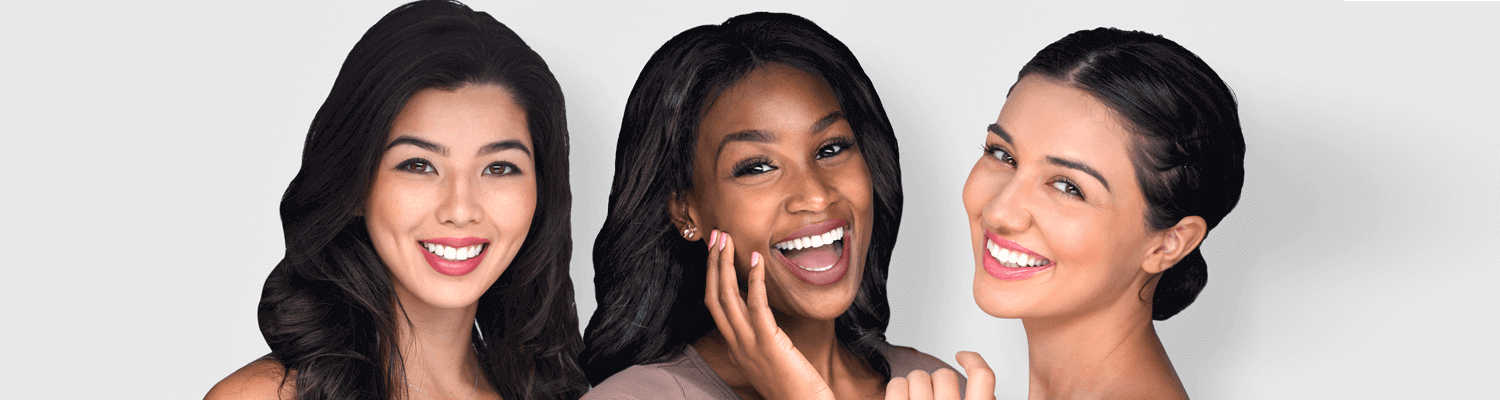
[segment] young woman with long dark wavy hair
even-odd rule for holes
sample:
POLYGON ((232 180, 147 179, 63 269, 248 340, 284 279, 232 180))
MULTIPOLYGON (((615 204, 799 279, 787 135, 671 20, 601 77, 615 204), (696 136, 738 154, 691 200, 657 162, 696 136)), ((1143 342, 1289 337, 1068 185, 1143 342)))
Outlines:
POLYGON ((209 399, 258 398, 335 399, 574 399, 588 388, 575 356, 582 347, 568 270, 571 249, 568 147, 562 92, 543 60, 512 31, 491 17, 455 2, 419 1, 396 8, 369 29, 348 55, 327 99, 315 116, 305 142, 301 168, 285 192, 280 206, 287 251, 266 281, 258 310, 260 328, 272 353, 227 377, 208 394, 209 399))
POLYGON ((782 398, 801 397, 878 398, 890 376, 947 367, 934 357, 886 342, 884 333, 890 317, 885 291, 886 276, 901 217, 902 191, 896 138, 872 84, 849 49, 811 21, 790 14, 755 13, 733 17, 722 24, 694 27, 669 40, 647 61, 628 100, 618 141, 608 215, 594 247, 596 293, 599 306, 588 325, 581 363, 595 387, 590 398, 782 398))

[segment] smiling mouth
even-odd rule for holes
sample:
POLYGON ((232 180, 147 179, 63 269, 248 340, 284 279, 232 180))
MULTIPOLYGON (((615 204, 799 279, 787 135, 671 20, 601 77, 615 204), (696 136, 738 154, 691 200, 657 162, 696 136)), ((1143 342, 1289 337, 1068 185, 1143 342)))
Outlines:
POLYGON ((815 272, 827 271, 835 266, 843 252, 845 227, 840 227, 821 234, 811 235, 776 243, 773 247, 797 267, 804 270, 815 272))
POLYGON ((433 255, 448 261, 463 261, 475 257, 483 252, 488 243, 484 243, 461 247, 452 247, 434 243, 424 242, 419 242, 423 248, 433 255))
POLYGON ((1015 251, 1001 247, 992 240, 986 240, 986 247, 991 257, 998 261, 1004 266, 1010 268, 1023 268, 1044 267, 1053 264, 1050 260, 1018 251, 1015 251))

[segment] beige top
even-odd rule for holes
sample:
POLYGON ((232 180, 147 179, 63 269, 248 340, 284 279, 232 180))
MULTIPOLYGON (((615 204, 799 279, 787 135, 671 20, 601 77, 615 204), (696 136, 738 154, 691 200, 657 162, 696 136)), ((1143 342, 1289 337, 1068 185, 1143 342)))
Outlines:
MULTIPOLYGON (((689 344, 683 353, 665 362, 632 366, 613 375, 584 395, 584 399, 719 399, 732 400, 740 398, 712 369, 696 350, 689 344)), ((912 371, 920 369, 931 373, 943 368, 954 369, 941 360, 908 347, 887 346, 880 351, 887 359, 893 377, 904 377, 912 371)), ((966 383, 960 373, 960 391, 966 383)))

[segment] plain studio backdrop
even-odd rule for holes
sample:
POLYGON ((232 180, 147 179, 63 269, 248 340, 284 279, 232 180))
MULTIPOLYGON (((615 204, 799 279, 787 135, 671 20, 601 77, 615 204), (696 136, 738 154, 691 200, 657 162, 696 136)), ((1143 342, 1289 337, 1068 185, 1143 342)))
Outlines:
MULTIPOLYGON (((604 217, 616 137, 625 99, 645 61, 665 40, 686 29, 758 10, 793 12, 816 22, 850 47, 874 82, 900 140, 906 202, 888 285, 892 312, 888 339, 952 361, 956 350, 978 350, 996 370, 1000 399, 1026 396, 1026 342, 1019 322, 984 315, 972 301, 973 257, 959 192, 1018 69, 1039 49, 1073 31, 1106 25, 1163 34, 1203 57, 1235 91, 1248 147, 1242 200, 1204 244, 1211 281, 1193 306, 1156 327, 1187 389, 1198 398, 1471 398, 1496 394, 1500 264, 1495 261, 1500 185, 1497 56, 1498 3, 1151 4, 701 4, 527 3, 472 1, 521 35, 549 63, 565 91, 571 140, 574 252, 571 269, 581 324, 595 311, 590 250, 604 217)), ((8 5, 0 16, 3 152, 10 155, 3 181, 3 374, 6 398, 196 398, 238 367, 268 352, 254 320, 263 280, 284 252, 277 202, 298 167, 305 132, 351 47, 366 30, 400 1, 370 3, 92 4, 31 2, 8 5)))

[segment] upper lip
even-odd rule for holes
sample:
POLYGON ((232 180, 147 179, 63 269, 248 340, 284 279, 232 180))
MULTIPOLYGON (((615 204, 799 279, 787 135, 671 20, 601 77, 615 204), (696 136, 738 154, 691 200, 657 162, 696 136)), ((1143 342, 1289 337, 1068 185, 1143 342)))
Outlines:
POLYGON ((1048 258, 1034 252, 1014 241, 1002 238, 992 232, 986 232, 986 236, 990 241, 1003 248, 1029 255, 1042 260, 1048 260, 1048 258))
POLYGON ((777 243, 788 241, 807 236, 826 233, 834 229, 847 226, 847 220, 841 219, 831 219, 809 225, 795 231, 786 237, 776 242, 777 243))
POLYGON ((469 246, 479 244, 487 243, 490 242, 486 239, 475 237, 463 237, 461 238, 445 237, 421 240, 421 242, 430 243, 456 248, 469 246))

